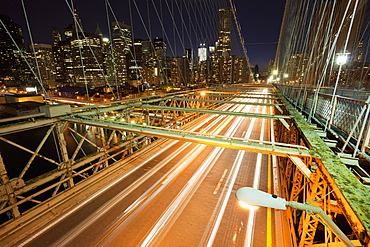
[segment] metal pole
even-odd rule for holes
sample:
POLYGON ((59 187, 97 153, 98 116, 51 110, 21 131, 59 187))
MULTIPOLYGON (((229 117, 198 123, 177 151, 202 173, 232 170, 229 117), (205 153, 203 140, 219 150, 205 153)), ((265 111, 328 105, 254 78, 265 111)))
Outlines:
POLYGON ((366 113, 364 117, 363 123, 359 134, 357 139, 357 143, 355 149, 353 153, 353 157, 356 157, 361 140, 365 127, 367 123, 368 115, 369 117, 370 108, 368 103, 367 103, 364 108, 367 108, 366 113))
MULTIPOLYGON (((15 196, 15 191, 9 178, 7 172, 5 165, 2 158, 1 153, 0 154, 0 184, 3 184, 4 187, 6 192, 9 206, 11 206, 17 203, 16 194, 15 196)), ((20 212, 19 211, 18 206, 15 206, 11 208, 12 215, 14 218, 18 218, 20 216, 20 212)))
MULTIPOLYGON (((369 144, 370 134, 370 125, 367 125, 365 133, 364 140, 362 144, 361 150, 362 152, 366 152, 366 148, 369 144)), ((366 105, 368 110, 367 113, 368 115, 370 108, 370 97, 369 95, 366 101, 366 105)), ((364 126, 367 121, 367 117, 368 119, 367 115, 364 119, 364 126)))
POLYGON ((58 125, 56 128, 59 145, 61 152, 63 161, 63 165, 62 168, 66 169, 66 175, 70 178, 67 183, 69 188, 74 186, 73 176, 71 160, 69 158, 67 147, 67 143, 64 137, 64 130, 67 126, 68 123, 66 122, 59 124, 58 125))
POLYGON ((352 247, 356 247, 340 229, 329 217, 320 207, 314 206, 307 204, 300 203, 295 201, 288 201, 287 200, 286 205, 297 209, 318 214, 323 221, 337 236, 343 242, 348 246, 352 247))

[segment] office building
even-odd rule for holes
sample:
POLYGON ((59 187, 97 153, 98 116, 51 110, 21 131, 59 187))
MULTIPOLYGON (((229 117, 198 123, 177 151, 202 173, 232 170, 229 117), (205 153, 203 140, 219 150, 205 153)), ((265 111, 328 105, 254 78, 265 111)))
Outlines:
POLYGON ((0 82, 4 83, 17 85, 21 85, 27 82, 30 76, 30 72, 28 67, 24 60, 28 56, 24 45, 24 41, 21 28, 19 24, 15 23, 11 18, 5 15, 0 14, 0 18, 4 24, 5 28, 1 24, 0 27, 0 82), (10 38, 9 33, 11 36, 10 38))
POLYGON ((114 53, 114 63, 118 84, 118 85, 122 85, 128 82, 129 73, 129 55, 132 45, 132 34, 130 26, 122 22, 112 22, 112 45, 114 53))
POLYGON ((216 43, 216 50, 217 56, 222 57, 227 57, 231 55, 231 10, 230 8, 227 8, 223 9, 219 9, 218 18, 219 16, 218 25, 218 39, 216 43))
POLYGON ((31 44, 29 48, 31 56, 29 61, 34 71, 37 76, 39 81, 46 87, 52 88, 57 86, 56 79, 56 71, 54 58, 53 54, 52 45, 46 44, 34 43, 36 44, 31 44))

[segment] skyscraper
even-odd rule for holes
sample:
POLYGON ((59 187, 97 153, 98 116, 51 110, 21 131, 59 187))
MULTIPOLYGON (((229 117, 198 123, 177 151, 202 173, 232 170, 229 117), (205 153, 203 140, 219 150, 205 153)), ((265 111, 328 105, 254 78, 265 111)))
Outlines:
POLYGON ((27 65, 24 61, 23 56, 26 56, 26 51, 24 45, 24 41, 22 33, 21 26, 16 23, 9 17, 5 15, 0 15, 0 18, 4 25, 5 25, 6 29, 1 24, 0 27, 0 82, 6 83, 10 83, 21 84, 27 82, 27 75, 29 72, 27 65), (13 43, 12 38, 14 41, 13 43))
POLYGON ((185 58, 187 58, 191 63, 193 59, 192 50, 191 48, 186 48, 185 51, 185 58))
POLYGON ((105 80, 103 74, 103 65, 104 59, 103 55, 102 40, 100 36, 95 34, 87 33, 80 33, 80 35, 76 35, 76 39, 71 40, 71 50, 73 66, 73 70, 74 82, 76 86, 83 86, 87 83, 89 88, 100 87, 105 86, 105 80))
POLYGON ((166 54, 166 44, 163 39, 164 38, 159 38, 157 37, 153 39, 153 44, 155 52, 155 58, 156 58, 158 62, 160 67, 164 67, 164 65, 166 54))
POLYGON ((53 47, 58 46, 58 42, 61 41, 61 37, 60 33, 57 29, 53 28, 52 33, 52 37, 53 43, 52 45, 53 47))
POLYGON ((140 39, 135 39, 132 48, 132 52, 128 55, 130 55, 129 70, 130 71, 129 76, 130 80, 140 80, 142 76, 141 75, 140 70, 142 69, 143 63, 143 57, 142 44, 142 40, 140 39))
POLYGON ((205 44, 200 44, 200 47, 198 49, 199 62, 201 63, 203 61, 207 60, 207 47, 206 49, 205 44))
POLYGON ((33 69, 38 77, 39 77, 44 86, 46 85, 49 87, 55 87, 56 85, 56 80, 55 75, 56 73, 55 68, 55 64, 53 55, 52 46, 49 44, 42 44, 36 43, 32 45, 30 45, 30 49, 32 56, 30 60, 30 64, 32 65, 33 69))
POLYGON ((128 55, 132 46, 132 38, 131 27, 125 23, 119 22, 112 22, 112 39, 115 58, 114 61, 117 76, 118 84, 120 85, 128 81, 128 77, 129 59, 128 55))
POLYGON ((221 57, 226 57, 231 55, 231 10, 230 8, 226 8, 224 9, 219 9, 219 11, 218 18, 219 16, 218 25, 218 39, 216 43, 216 51, 218 56, 221 57))

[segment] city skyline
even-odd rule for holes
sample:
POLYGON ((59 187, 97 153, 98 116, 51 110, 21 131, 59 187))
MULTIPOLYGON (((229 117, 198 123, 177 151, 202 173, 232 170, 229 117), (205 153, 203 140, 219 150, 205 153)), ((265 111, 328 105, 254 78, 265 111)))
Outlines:
MULTIPOLYGON (((280 25, 283 12, 284 1, 275 1, 273 10, 262 6, 264 1, 258 3, 250 1, 234 1, 236 7, 239 23, 241 27, 246 45, 249 59, 251 64, 258 64, 261 70, 267 70, 268 63, 275 55, 280 25), (256 7, 258 11, 251 11, 256 7), (248 11, 248 15, 244 14, 244 11, 248 11), (268 21, 271 19, 276 19, 273 21, 268 21), (266 29, 270 25, 270 30, 266 29)), ((170 45, 167 50, 170 55, 184 55, 185 49, 192 48, 195 52, 201 43, 206 43, 206 46, 212 46, 217 39, 217 32, 205 34, 203 38, 204 42, 195 43, 195 37, 189 38, 179 39, 179 36, 185 36, 187 32, 184 27, 179 27, 178 30, 171 30, 168 23, 171 23, 172 19, 163 18, 163 24, 159 23, 152 5, 154 1, 136 3, 136 1, 127 1, 124 3, 116 1, 109 1, 109 6, 113 9, 118 20, 130 25, 132 19, 134 38, 145 39, 159 37, 163 37, 170 45), (168 27, 164 35, 159 25, 168 27), (140 14, 144 21, 140 20, 139 12, 136 11, 136 7, 141 10, 140 14), (131 9, 132 17, 127 8, 128 2, 131 9), (147 26, 146 29, 142 25, 143 21, 147 26), (151 11, 144 11, 148 6, 151 11), (148 16, 152 21, 148 21, 148 16)), ((65 28, 72 22, 72 16, 65 2, 41 3, 41 1, 35 1, 31 4, 24 4, 29 23, 34 43, 43 43, 52 44, 52 29, 55 28, 62 33, 65 28), (49 11, 54 8, 60 11, 49 11), (45 12, 45 8, 50 10, 45 12)), ((94 33, 98 24, 104 36, 108 37, 107 17, 105 14, 105 5, 103 1, 92 5, 84 0, 74 1, 74 6, 82 21, 83 27, 86 32, 94 33)), ((21 2, 7 2, 2 4, 2 9, 1 13, 9 16, 17 23, 21 25, 26 44, 29 44, 29 36, 21 2)), ((166 9, 173 7, 175 13, 177 8, 181 7, 185 9, 187 5, 175 6, 171 6, 160 0, 161 6, 154 10, 166 9)), ((116 21, 111 13, 108 15, 111 23, 116 21)), ((207 27, 202 24, 198 23, 200 29, 207 27)), ((198 39, 203 40, 199 36, 198 39)), ((239 47, 239 54, 241 50, 239 47)))
POLYGON ((91 88, 107 87, 125 87, 130 85, 136 87, 150 86, 164 88, 168 87, 183 88, 209 84, 230 83, 246 83, 251 72, 246 58, 232 54, 232 12, 230 8, 222 8, 217 10, 217 40, 214 44, 215 49, 209 51, 204 60, 199 58, 198 54, 192 55, 192 49, 184 49, 185 56, 174 55, 168 56, 167 50, 169 46, 173 55, 175 54, 171 44, 166 43, 165 39, 158 38, 142 40, 133 37, 133 27, 121 22, 111 22, 109 39, 104 38, 98 25, 94 33, 86 32, 81 19, 76 9, 73 9, 73 21, 62 33, 54 28, 52 32, 52 45, 35 43, 26 51, 21 27, 8 16, 1 15, 1 42, 0 52, 3 56, 0 68, 0 82, 5 83, 25 84, 31 85, 38 82, 45 92, 44 85, 48 88, 63 87, 67 86, 91 88))

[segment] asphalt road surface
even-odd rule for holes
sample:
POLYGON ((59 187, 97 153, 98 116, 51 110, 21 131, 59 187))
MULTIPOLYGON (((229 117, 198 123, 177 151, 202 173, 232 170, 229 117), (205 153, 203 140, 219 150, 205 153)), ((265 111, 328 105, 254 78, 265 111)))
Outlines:
MULTIPOLYGON (((169 141, 164 145, 160 146, 154 151, 147 153, 132 161, 137 169, 116 181, 79 205, 59 217, 19 244, 25 246, 251 246, 258 247, 270 246, 275 241, 274 224, 274 212, 263 208, 253 211, 249 211, 239 206, 234 192, 241 187, 248 186, 268 192, 273 192, 273 157, 269 155, 178 141, 169 141)), ((272 137, 272 120, 268 119, 216 115, 203 117, 203 121, 192 130, 206 133, 250 139, 270 141, 272 137)), ((266 106, 231 104, 222 106, 229 111, 271 114, 271 108, 266 106)), ((242 101, 250 102, 272 103, 267 100, 257 99, 242 99, 242 101)))

